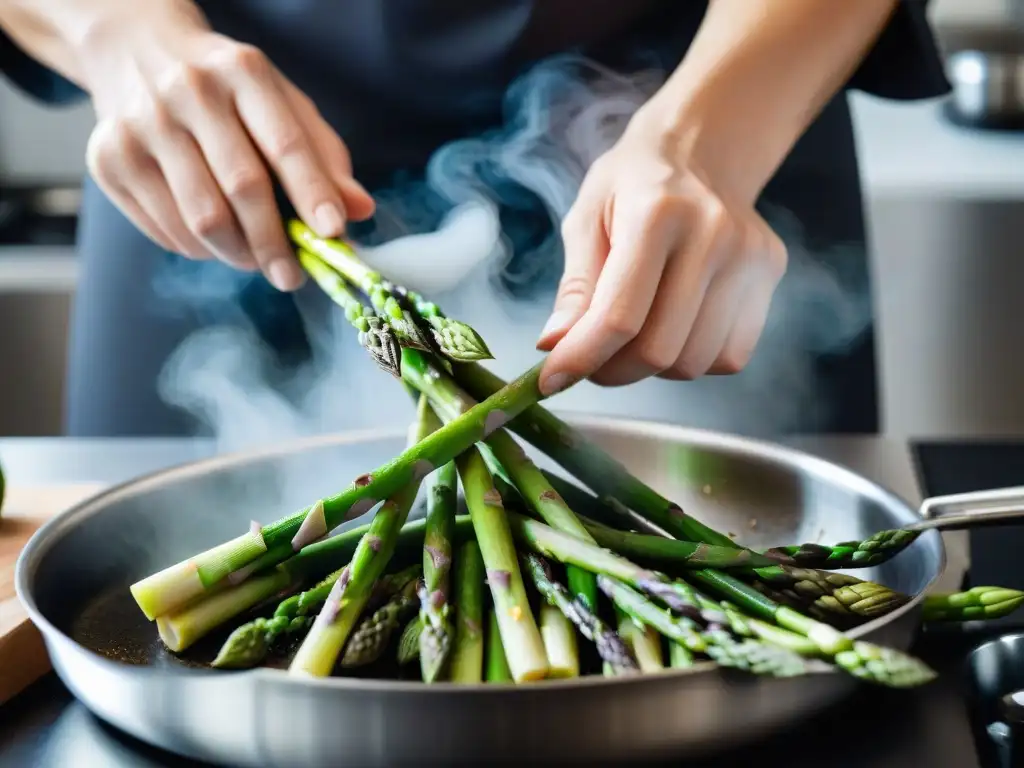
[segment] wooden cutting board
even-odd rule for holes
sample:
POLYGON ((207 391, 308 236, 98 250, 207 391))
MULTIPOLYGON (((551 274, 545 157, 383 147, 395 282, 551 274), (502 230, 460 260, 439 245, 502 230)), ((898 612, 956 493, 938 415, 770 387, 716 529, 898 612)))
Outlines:
POLYGON ((16 561, 26 542, 41 525, 58 513, 101 490, 102 486, 97 483, 48 487, 8 487, 0 516, 0 704, 6 702, 52 668, 40 633, 31 622, 15 593, 14 572, 16 561))

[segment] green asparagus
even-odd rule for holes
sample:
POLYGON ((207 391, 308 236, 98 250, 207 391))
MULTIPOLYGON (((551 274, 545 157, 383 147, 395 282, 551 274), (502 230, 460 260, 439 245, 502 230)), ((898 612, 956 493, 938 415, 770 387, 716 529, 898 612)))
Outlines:
POLYGON ((718 593, 757 618, 761 618, 802 635, 813 641, 821 655, 830 659, 851 674, 865 680, 892 687, 911 687, 925 684, 935 678, 935 672, 922 662, 892 649, 886 649, 861 641, 855 641, 836 629, 779 604, 728 574, 708 569, 690 572, 688 576, 718 593))
POLYGON ((512 682, 513 680, 507 661, 502 643, 497 615, 493 608, 488 613, 488 622, 486 644, 486 673, 485 678, 488 683, 503 683, 512 682))
POLYGON ((327 295, 342 308, 346 319, 358 333, 358 341, 367 351, 381 369, 396 377, 400 377, 401 348, 394 331, 388 322, 379 317, 375 311, 363 304, 357 296, 351 292, 341 276, 314 254, 300 248, 297 255, 301 265, 327 295))
POLYGON ((805 568, 826 569, 846 569, 871 567, 884 563, 903 551, 915 541, 923 531, 908 529, 892 529, 876 533, 864 540, 842 542, 832 546, 809 543, 776 547, 768 550, 764 553, 805 568))
POLYGON ((990 620, 1002 618, 1012 613, 1024 603, 1024 592, 1008 588, 979 586, 960 593, 934 593, 925 597, 922 604, 924 621, 957 622, 979 620, 990 620))
POLYGON ((579 630, 583 636, 594 643, 602 660, 609 665, 615 674, 633 673, 638 671, 638 666, 629 649, 616 632, 602 621, 595 612, 577 597, 573 597, 566 588, 554 580, 548 564, 543 558, 531 553, 524 556, 524 570, 530 577, 532 582, 538 591, 549 604, 558 608, 579 630))
POLYGON ((460 684, 480 683, 483 678, 484 646, 484 596, 485 568, 479 545, 473 538, 461 545, 454 564, 454 601, 456 624, 455 637, 450 662, 449 675, 452 682, 460 684))
POLYGON ((619 624, 618 634, 626 643, 636 658, 639 669, 644 674, 656 673, 665 670, 662 648, 661 636, 655 629, 638 622, 627 613, 617 609, 619 624))
MULTIPOLYGON (((434 467, 428 467, 421 473, 416 473, 407 485, 384 503, 376 513, 367 532, 360 541, 350 563, 339 577, 289 667, 289 673, 293 675, 324 676, 330 675, 357 622, 365 607, 373 584, 383 573, 395 550, 399 535, 418 493, 420 482, 434 467)), ((432 435, 436 435, 437 422, 429 418, 429 409, 418 410, 414 429, 410 431, 409 443, 414 446, 421 445, 432 435)))
MULTIPOLYGON (((441 678, 449 657, 452 641, 452 630, 449 614, 449 579, 453 550, 453 541, 457 503, 457 471, 453 462, 448 462, 437 470, 429 487, 423 555, 424 586, 420 596, 420 617, 422 630, 419 636, 419 653, 422 679, 429 684, 441 678)), ((429 410, 428 400, 421 395, 419 408, 429 410)), ((431 411, 429 417, 437 419, 431 411)))
POLYGON ((340 661, 342 667, 350 668, 364 666, 374 663, 382 656, 395 634, 411 616, 415 615, 417 605, 416 596, 418 583, 414 580, 377 610, 364 618, 353 632, 346 645, 340 661))
POLYGON ((541 367, 539 363, 495 397, 474 407, 374 471, 359 477, 344 491, 269 525, 255 526, 246 534, 163 570, 132 585, 131 591, 140 608, 149 619, 174 611, 202 596, 230 576, 244 575, 250 570, 274 565, 344 522, 368 511, 383 498, 397 493, 411 483, 417 482, 438 467, 450 461, 542 397, 538 389, 538 379, 541 367))
POLYGON ((467 324, 446 317, 435 304, 426 301, 421 297, 389 282, 362 262, 350 246, 341 241, 322 239, 301 222, 294 220, 288 224, 289 235, 297 245, 313 253, 367 295, 376 312, 387 318, 402 345, 430 352, 437 352, 454 361, 465 362, 487 359, 492 357, 481 337, 467 324), (424 333, 423 323, 429 331, 424 333))
POLYGON ((514 681, 520 683, 544 678, 548 672, 548 664, 543 642, 527 597, 509 527, 508 515, 505 511, 482 456, 476 448, 470 448, 456 460, 469 512, 487 571, 487 579, 498 620, 507 661, 514 681))

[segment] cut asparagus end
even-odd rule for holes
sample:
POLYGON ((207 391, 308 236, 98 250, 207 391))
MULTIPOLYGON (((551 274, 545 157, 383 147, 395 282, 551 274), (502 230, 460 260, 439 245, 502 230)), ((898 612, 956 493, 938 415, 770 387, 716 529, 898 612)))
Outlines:
POLYGON ((669 642, 669 666, 674 669, 681 669, 693 667, 694 662, 694 658, 691 652, 680 644, 673 642, 669 642))
POLYGON ((548 661, 548 677, 562 679, 579 677, 579 660, 577 640, 574 626, 564 614, 555 606, 545 603, 540 607, 540 630, 548 661))
POLYGON ((290 586, 290 581, 285 571, 275 569, 271 573, 251 579, 239 585, 221 590, 177 612, 157 617, 157 623, 160 636, 167 647, 174 652, 182 652, 218 626, 286 589, 290 586))
POLYGON ((631 617, 619 608, 619 635, 626 641, 637 661, 641 672, 645 674, 657 673, 665 669, 662 651, 660 634, 652 628, 638 623, 631 617))
POLYGON ((157 617, 178 610, 218 585, 225 577, 255 561, 268 550, 260 531, 252 530, 236 538, 210 549, 187 560, 171 566, 132 585, 130 590, 140 608, 150 621, 157 617))

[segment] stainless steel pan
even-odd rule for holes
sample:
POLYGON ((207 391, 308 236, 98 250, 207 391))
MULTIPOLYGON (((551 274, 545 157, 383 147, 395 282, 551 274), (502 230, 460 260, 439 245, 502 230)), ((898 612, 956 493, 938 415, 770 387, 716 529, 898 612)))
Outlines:
MULTIPOLYGON (((57 672, 72 692, 102 719, 144 741, 196 759, 247 766, 367 766, 514 762, 633 761, 668 756, 683 758, 762 735, 837 700, 853 686, 848 678, 831 674, 782 681, 758 679, 707 667, 634 679, 588 678, 523 686, 456 686, 351 678, 298 681, 273 668, 226 674, 201 667, 221 637, 182 661, 161 648, 154 625, 146 622, 127 593, 129 583, 243 530, 253 518, 265 523, 345 484, 352 477, 382 463, 402 449, 404 435, 361 435, 306 440, 267 452, 223 457, 157 473, 105 492, 52 520, 35 535, 18 561, 17 591, 44 637, 57 672)), ((913 524, 922 520, 903 500, 854 473, 814 457, 774 445, 702 431, 625 421, 572 419, 590 437, 652 485, 719 529, 736 532, 753 547, 817 540, 828 542, 861 538, 877 530, 913 524)), ((921 595, 941 573, 945 555, 939 534, 929 530, 902 555, 864 575, 917 597, 906 607, 851 632, 905 650, 916 631, 921 595)), ((929 506, 939 513, 962 512, 971 498, 958 498, 929 506)), ((1020 508, 1020 494, 987 506, 997 516, 1020 508)))

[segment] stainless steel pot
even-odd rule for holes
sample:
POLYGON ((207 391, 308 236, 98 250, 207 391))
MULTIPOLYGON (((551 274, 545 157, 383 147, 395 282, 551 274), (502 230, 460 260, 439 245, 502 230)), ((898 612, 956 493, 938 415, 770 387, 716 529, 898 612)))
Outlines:
MULTIPOLYGON (((37 533, 18 560, 17 591, 43 635, 57 672, 72 692, 102 719, 147 742, 192 758, 250 766, 347 766, 461 764, 534 761, 543 763, 633 761, 659 757, 683 758, 759 736, 836 701, 853 687, 851 679, 832 673, 787 680, 765 680, 707 667, 633 679, 588 678, 523 686, 457 686, 345 678, 301 682, 271 668, 229 674, 190 666, 161 649, 154 626, 145 621, 126 590, 134 580, 231 536, 253 518, 266 522, 325 493, 402 450, 403 434, 315 438, 261 453, 227 456, 158 473, 105 492, 54 519, 37 533)), ((696 515, 758 547, 788 542, 849 540, 921 520, 904 501, 858 475, 820 459, 774 445, 702 431, 625 421, 570 419, 632 471, 696 515)), ((915 633, 921 596, 943 570, 944 553, 939 533, 928 530, 902 555, 864 575, 916 596, 910 605, 852 631, 853 635, 905 649, 915 633)), ((932 505, 938 513, 963 512, 963 498, 932 505)), ((1007 513, 1006 498, 988 507, 993 514, 1007 513)))
POLYGON ((996 51, 962 50, 948 56, 947 69, 952 91, 946 105, 947 113, 955 122, 971 126, 1004 129, 1024 129, 1024 48, 1017 50, 996 51))

